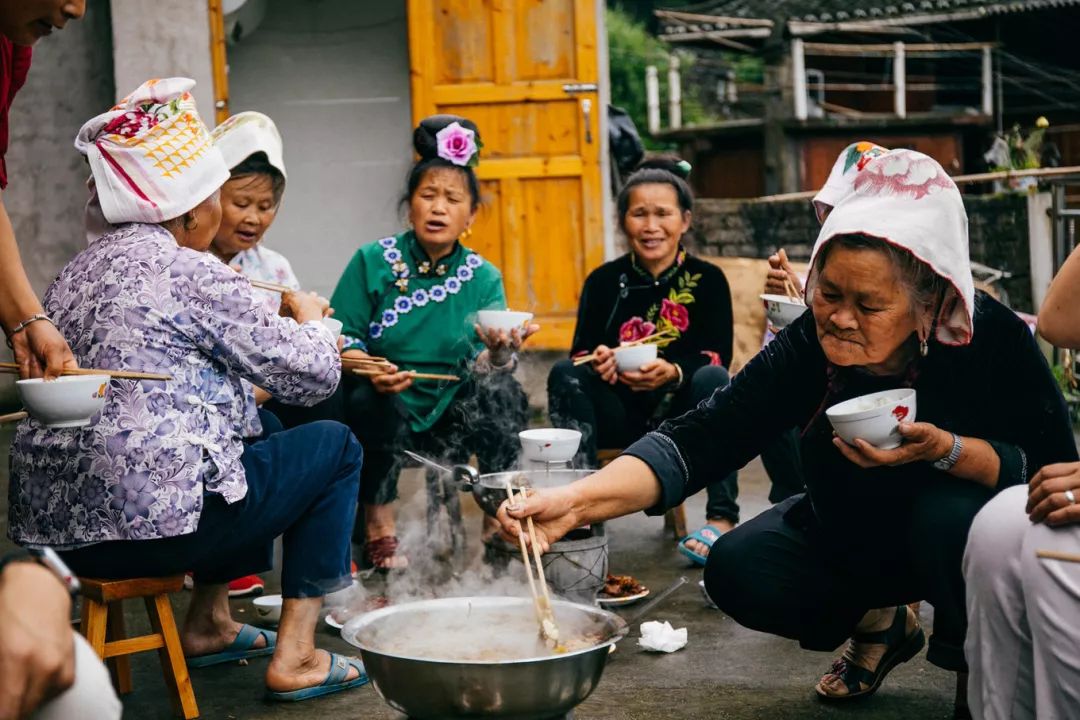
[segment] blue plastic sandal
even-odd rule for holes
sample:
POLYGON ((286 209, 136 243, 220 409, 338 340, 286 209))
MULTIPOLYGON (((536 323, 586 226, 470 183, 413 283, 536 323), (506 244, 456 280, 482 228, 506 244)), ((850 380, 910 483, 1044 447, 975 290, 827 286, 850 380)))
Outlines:
POLYGON ((244 624, 234 641, 221 652, 185 658, 187 666, 191 668, 200 668, 263 656, 270 655, 274 652, 276 644, 276 633, 272 631, 254 627, 248 624, 244 624), (266 647, 254 647, 260 636, 266 638, 266 647))
POLYGON ((319 685, 292 691, 282 692, 267 691, 266 695, 268 699, 283 702, 293 702, 306 700, 346 690, 366 684, 369 680, 362 663, 359 659, 344 656, 331 652, 331 668, 325 680, 319 685), (352 680, 346 680, 351 668, 357 669, 360 676, 352 680))
POLYGON ((711 549, 715 542, 723 533, 711 526, 706 526, 690 534, 679 542, 678 547, 679 552, 692 560, 695 564, 704 567, 707 561, 707 556, 691 551, 687 545, 688 540, 695 540, 706 545, 711 549))

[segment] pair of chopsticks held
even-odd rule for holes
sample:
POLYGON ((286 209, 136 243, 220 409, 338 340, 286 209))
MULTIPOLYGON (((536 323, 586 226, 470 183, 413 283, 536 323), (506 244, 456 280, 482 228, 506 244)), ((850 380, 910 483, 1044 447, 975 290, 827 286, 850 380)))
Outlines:
MULTIPOLYGON (((634 341, 627 342, 619 344, 619 348, 631 347, 639 345, 654 344, 661 346, 672 342, 675 338, 671 330, 665 330, 634 341)), ((591 362, 596 358, 596 352, 573 359, 573 366, 579 366, 591 362)))
MULTIPOLYGON (((554 645, 557 650, 559 646, 559 632, 556 624, 533 521, 531 516, 525 519, 538 578, 534 579, 523 530, 518 533, 520 548, 539 626, 540 636, 554 645)), ((510 502, 525 501, 526 497, 525 490, 520 488, 516 496, 511 481, 507 480, 506 489, 510 502)), ((520 531, 522 523, 518 521, 520 531)))
MULTIPOLYGON (((65 376, 80 375, 107 375, 112 378, 123 379, 148 380, 158 380, 165 381, 172 380, 172 376, 165 374, 149 373, 119 370, 87 368, 65 369, 60 374, 65 376)), ((21 371, 16 363, 0 362, 0 373, 17 374, 21 371)))

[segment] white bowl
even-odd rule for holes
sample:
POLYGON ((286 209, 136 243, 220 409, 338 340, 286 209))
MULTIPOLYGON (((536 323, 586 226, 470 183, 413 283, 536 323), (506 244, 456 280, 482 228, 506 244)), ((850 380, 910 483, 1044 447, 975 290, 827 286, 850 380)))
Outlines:
POLYGON ((580 431, 569 429, 549 428, 525 430, 519 433, 524 458, 528 460, 546 462, 569 462, 577 452, 582 435, 580 431))
POLYGON ((914 422, 916 417, 916 391, 910 388, 901 388, 869 394, 839 403, 827 409, 826 414, 837 434, 847 443, 854 444, 855 439, 861 439, 880 449, 893 449, 900 446, 902 439, 897 428, 901 421, 914 422))
POLYGON ((524 330, 534 317, 532 313, 506 310, 482 310, 477 312, 477 323, 486 330, 491 329, 503 331, 509 334, 514 329, 524 330))
POLYGON ((282 606, 282 597, 279 593, 257 597, 252 602, 256 615, 260 621, 268 623, 276 623, 280 621, 282 606))
POLYGON ((50 428, 71 428, 89 425, 93 416, 103 407, 108 391, 110 379, 108 375, 75 375, 60 377, 52 381, 37 379, 20 380, 16 382, 16 389, 27 411, 38 421, 50 428))
POLYGON ((616 363, 619 372, 638 371, 643 365, 656 359, 658 354, 658 347, 654 344, 641 344, 614 348, 616 363))
POLYGON ((343 322, 332 317, 324 317, 321 322, 325 326, 330 329, 335 338, 341 335, 343 327, 343 322))
POLYGON ((782 295, 763 294, 758 296, 763 300, 767 317, 774 327, 783 328, 795 321, 806 311, 807 307, 804 302, 794 300, 789 297, 782 295))

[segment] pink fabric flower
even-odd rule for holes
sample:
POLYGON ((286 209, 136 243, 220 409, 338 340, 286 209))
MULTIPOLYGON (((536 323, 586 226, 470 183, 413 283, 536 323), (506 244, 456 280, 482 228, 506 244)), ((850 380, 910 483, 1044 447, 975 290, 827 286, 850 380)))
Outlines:
POLYGON ((682 332, 686 330, 689 325, 689 314, 687 308, 683 305, 664 298, 661 303, 660 316, 670 322, 674 328, 682 332))
POLYGON ((619 342, 630 342, 638 340, 653 334, 656 330, 655 325, 638 316, 631 318, 622 324, 619 331, 619 342))
POLYGON ((463 127, 457 122, 453 122, 436 133, 437 151, 438 156, 454 164, 461 166, 468 166, 478 150, 476 143, 474 131, 463 127))

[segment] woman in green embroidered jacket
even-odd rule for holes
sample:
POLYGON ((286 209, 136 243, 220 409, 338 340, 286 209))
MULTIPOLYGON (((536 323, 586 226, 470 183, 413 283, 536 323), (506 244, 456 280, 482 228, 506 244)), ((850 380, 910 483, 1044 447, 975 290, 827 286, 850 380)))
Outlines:
POLYGON ((532 326, 525 332, 483 334, 475 324, 477 310, 507 308, 500 270, 461 243, 469 237, 481 197, 474 169, 481 144, 476 126, 465 118, 441 114, 423 120, 414 132, 414 147, 420 158, 409 173, 406 197, 410 230, 361 247, 346 267, 331 300, 337 318, 343 322, 344 357, 380 356, 392 362, 392 372, 372 377, 351 376, 344 384, 345 419, 364 446, 365 459, 361 475, 361 511, 356 533, 363 527, 363 566, 380 570, 401 569, 409 562, 398 550, 392 503, 396 498, 401 449, 411 447, 452 462, 464 462, 475 452, 484 472, 510 469, 521 451, 516 434, 527 426, 527 396, 511 374, 516 364, 516 350, 539 326, 532 326), (459 381, 414 380, 413 372, 459 376, 459 381))

